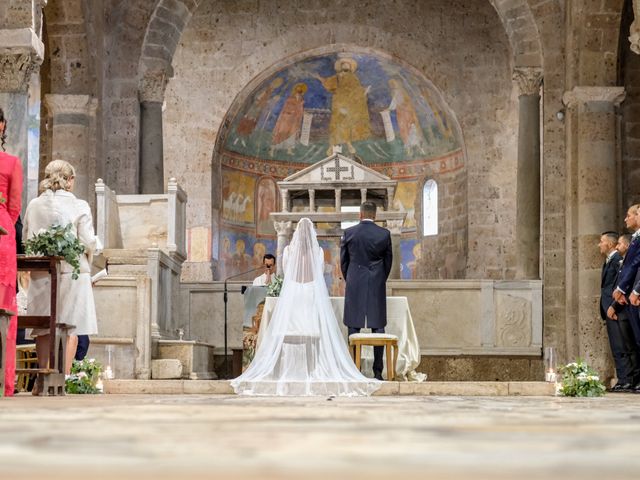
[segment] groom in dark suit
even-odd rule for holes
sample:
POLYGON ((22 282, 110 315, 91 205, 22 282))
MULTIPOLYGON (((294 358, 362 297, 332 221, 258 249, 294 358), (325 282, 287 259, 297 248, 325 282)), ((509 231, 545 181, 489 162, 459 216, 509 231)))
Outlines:
MULTIPOLYGON (((386 325, 386 288, 385 284, 391 270, 392 260, 392 246, 390 232, 374 223, 376 212, 376 205, 372 202, 364 202, 360 208, 360 223, 345 230, 341 240, 341 270, 346 283, 344 318, 344 323, 348 328, 349 335, 359 333, 361 328, 370 328, 373 333, 383 333, 386 325)), ((375 347, 373 370, 375 378, 382 380, 383 358, 383 347, 375 347)))

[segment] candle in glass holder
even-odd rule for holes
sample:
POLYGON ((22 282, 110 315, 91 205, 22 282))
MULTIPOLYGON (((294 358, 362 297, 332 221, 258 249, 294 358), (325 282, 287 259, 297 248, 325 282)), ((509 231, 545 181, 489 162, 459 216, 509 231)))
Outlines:
POLYGON ((557 378, 556 370, 557 356, 556 349, 553 347, 545 347, 544 352, 545 379, 548 382, 555 382, 557 378))

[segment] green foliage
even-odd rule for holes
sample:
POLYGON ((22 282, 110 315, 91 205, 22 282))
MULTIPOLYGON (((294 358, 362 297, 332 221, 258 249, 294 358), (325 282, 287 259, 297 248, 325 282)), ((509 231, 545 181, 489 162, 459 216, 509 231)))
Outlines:
POLYGON ((283 282, 283 277, 277 275, 273 275, 270 283, 267 287, 267 291, 266 295, 270 297, 278 297, 280 294, 283 282))
POLYGON ((63 227, 59 225, 54 225, 47 229, 42 229, 35 235, 24 242, 25 246, 25 251, 29 255, 59 256, 72 266, 73 270, 72 278, 77 280, 80 269, 80 255, 84 254, 85 248, 80 242, 73 231, 73 226, 71 223, 63 227))
POLYGON ((65 389, 68 394, 94 394, 103 393, 96 387, 102 371, 102 365, 93 359, 85 359, 81 361, 74 361, 71 370, 71 374, 66 380, 65 389))
POLYGON ((6 203, 6 198, 4 196, 2 192, 0 192, 0 204, 2 204, 6 203))
POLYGON ((596 372, 583 361, 579 359, 575 362, 570 363, 563 367, 560 367, 559 371, 562 376, 562 385, 560 389, 560 393, 565 396, 580 397, 598 397, 604 395, 606 389, 596 372))

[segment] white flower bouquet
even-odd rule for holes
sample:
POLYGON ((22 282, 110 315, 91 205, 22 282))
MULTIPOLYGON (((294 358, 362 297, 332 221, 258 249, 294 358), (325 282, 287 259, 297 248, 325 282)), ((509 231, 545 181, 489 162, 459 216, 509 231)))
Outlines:
POLYGON ((577 361, 568 364, 560 368, 559 371, 562 377, 559 393, 564 396, 581 397, 598 397, 604 395, 606 389, 604 385, 600 380, 598 374, 582 360, 578 359, 577 361))

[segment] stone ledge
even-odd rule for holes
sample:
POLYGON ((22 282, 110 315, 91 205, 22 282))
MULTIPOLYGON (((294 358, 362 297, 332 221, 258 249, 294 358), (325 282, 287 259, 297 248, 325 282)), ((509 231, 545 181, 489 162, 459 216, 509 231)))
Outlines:
MULTIPOLYGON (((422 383, 402 382, 384 382, 382 388, 373 394, 377 396, 555 396, 555 384, 543 382, 426 382, 422 383)), ((228 380, 110 380, 104 382, 104 391, 108 394, 194 394, 225 395, 234 394, 228 380)))

